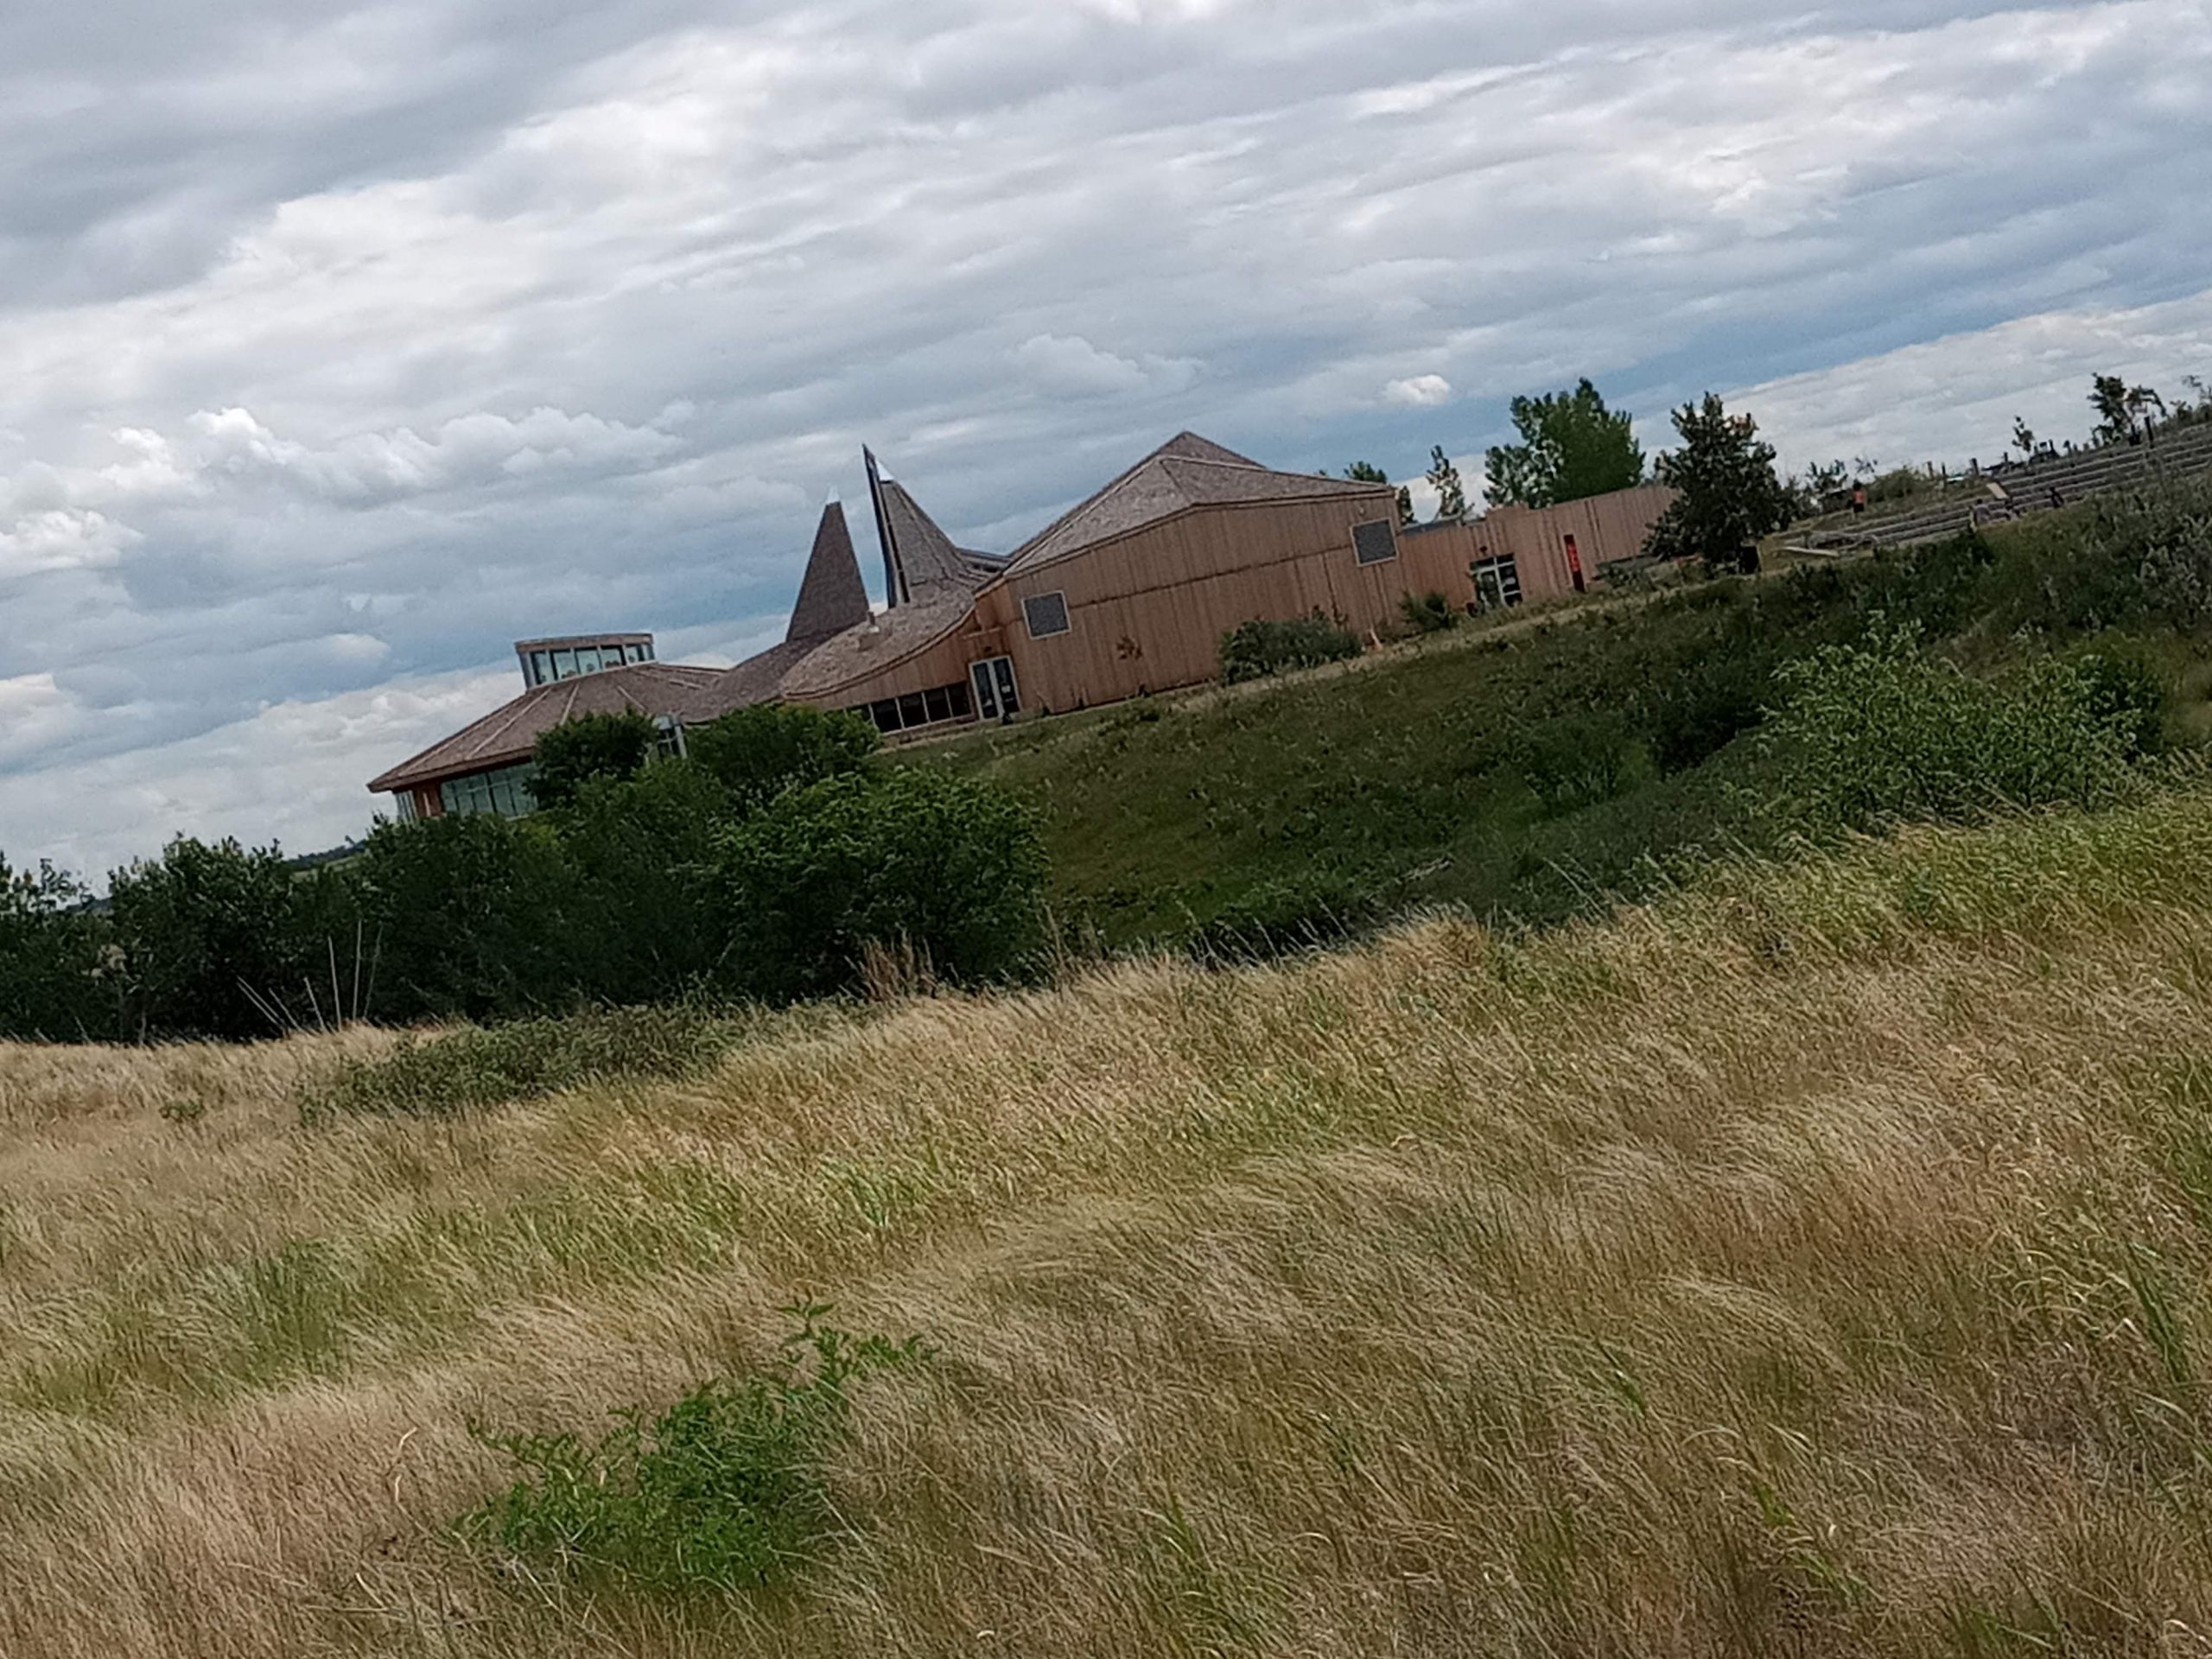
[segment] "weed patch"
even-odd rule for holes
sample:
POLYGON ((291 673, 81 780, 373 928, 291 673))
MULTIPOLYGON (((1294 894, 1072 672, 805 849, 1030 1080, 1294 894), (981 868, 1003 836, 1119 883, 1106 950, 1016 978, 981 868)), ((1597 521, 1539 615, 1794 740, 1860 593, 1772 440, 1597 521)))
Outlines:
POLYGON ((586 1084, 631 1078, 674 1078, 703 1072, 741 1040, 747 1027, 734 1017, 678 1005, 529 1020, 490 1028, 459 1030, 426 1039, 406 1039, 382 1058, 345 1061, 306 1080, 297 1097, 302 1117, 310 1122, 334 1114, 365 1113, 435 1118, 543 1096, 586 1084))
POLYGON ((830 1498, 823 1465, 849 1433, 853 1385, 873 1373, 910 1369, 928 1356, 919 1339, 858 1338, 820 1322, 831 1309, 818 1305, 789 1310, 804 1321, 769 1369, 735 1381, 709 1382, 652 1418, 639 1408, 618 1413, 616 1427, 594 1442, 571 1433, 481 1435, 524 1471, 520 1480, 461 1522, 461 1534, 513 1561, 586 1585, 613 1583, 662 1592, 707 1592, 734 1596, 773 1586, 816 1556, 845 1526, 830 1498))

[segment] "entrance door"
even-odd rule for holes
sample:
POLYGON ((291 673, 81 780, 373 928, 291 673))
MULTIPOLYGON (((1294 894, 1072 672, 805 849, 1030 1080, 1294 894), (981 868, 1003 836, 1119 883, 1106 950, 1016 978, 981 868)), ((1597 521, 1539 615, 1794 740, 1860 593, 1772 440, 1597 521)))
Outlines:
POLYGON ((1510 555, 1482 559, 1471 563, 1470 573, 1480 606, 1484 609, 1503 608, 1521 603, 1522 596, 1516 559, 1510 555))
POLYGON ((983 721, 1008 721, 1020 713, 1020 702, 1012 659, 1006 656, 972 664, 971 678, 978 715, 983 721))

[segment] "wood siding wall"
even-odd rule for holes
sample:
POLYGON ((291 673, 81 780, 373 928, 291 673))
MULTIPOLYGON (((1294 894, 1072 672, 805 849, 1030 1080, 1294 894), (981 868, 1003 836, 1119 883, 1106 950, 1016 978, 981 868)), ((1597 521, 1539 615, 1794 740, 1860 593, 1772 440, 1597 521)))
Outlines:
POLYGON ((1574 592, 1565 540, 1573 536, 1588 586, 1597 586, 1597 575, 1605 564, 1641 556, 1651 527, 1675 498, 1671 488, 1649 485, 1549 508, 1502 507, 1464 524, 1421 527, 1402 537, 1410 569, 1420 570, 1424 583, 1417 591, 1440 591, 1458 606, 1475 599, 1469 566, 1484 558, 1510 556, 1514 559, 1526 603, 1560 598, 1574 592))
POLYGON ((1589 579, 1605 563, 1641 554, 1646 533, 1672 493, 1650 486, 1544 511, 1501 509, 1472 524, 1399 533, 1397 558, 1361 566, 1353 550, 1354 526, 1395 518, 1395 493, 1193 509, 1053 563, 1011 575, 984 589, 965 624, 921 652, 811 700, 849 709, 967 679, 971 664, 1001 655, 1013 658, 1023 710, 1063 712, 1209 681, 1218 676, 1220 637, 1248 620, 1285 620, 1319 611, 1366 637, 1397 630, 1404 596, 1439 591, 1459 607, 1474 601, 1471 563, 1509 552, 1516 559, 1525 599, 1535 601, 1572 592, 1563 537, 1573 535, 1589 579), (1023 601, 1054 594, 1065 594, 1070 626, 1066 633, 1032 639, 1023 601))

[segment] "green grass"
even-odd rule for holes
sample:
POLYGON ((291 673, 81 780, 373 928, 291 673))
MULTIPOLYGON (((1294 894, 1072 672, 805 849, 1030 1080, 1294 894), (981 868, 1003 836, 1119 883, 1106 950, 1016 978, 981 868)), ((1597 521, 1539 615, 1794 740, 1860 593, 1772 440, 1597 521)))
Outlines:
POLYGON ((1789 815, 1768 810, 1780 786, 1757 731, 1786 695, 1785 664, 1902 626, 1978 675, 2056 652, 2110 645, 2113 628, 2176 691, 2172 732, 2184 742, 2205 737, 2212 670, 2199 630, 2177 629, 2135 563, 2141 549, 2195 509, 2183 499, 2137 513, 2151 531, 2108 504, 1931 547, 1508 620, 1398 647, 1386 657, 1230 690, 1202 691, 967 736, 913 753, 908 763, 979 772, 1019 789, 1043 808, 1052 870, 1051 899, 1068 936, 1113 950, 1166 944, 1262 951, 1330 939, 1429 906, 1459 906, 1496 923, 1546 926, 1658 890, 1717 854, 1775 850, 1790 836, 1789 815))

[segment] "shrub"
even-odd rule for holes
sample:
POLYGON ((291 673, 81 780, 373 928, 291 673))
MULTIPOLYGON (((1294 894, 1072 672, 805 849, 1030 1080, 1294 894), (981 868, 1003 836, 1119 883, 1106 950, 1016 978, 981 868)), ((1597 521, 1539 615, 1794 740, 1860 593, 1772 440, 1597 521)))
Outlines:
POLYGON ((587 781, 595 779, 628 779, 642 771, 662 735, 654 721, 645 715, 632 711, 588 715, 567 721, 543 734, 537 741, 531 792, 539 808, 552 809, 569 804, 587 781))
POLYGON ((1266 960, 1339 942, 1374 926, 1384 914, 1378 882, 1336 873, 1307 871, 1262 881, 1220 909, 1191 936, 1190 953, 1202 961, 1239 962, 1266 960))
POLYGON ((1879 634, 1867 645, 1834 645, 1783 668, 1779 677, 1788 700, 1771 728, 1783 817, 1815 832, 1872 828, 1903 820, 1972 820, 2004 807, 2102 804, 2124 791, 2136 710, 2125 702, 2114 708, 2113 683, 2075 662, 2047 658, 1994 681, 1979 681, 1914 652, 1912 635, 1900 631, 1879 634))
POLYGON ((731 1597, 771 1586, 810 1560, 842 1529, 825 1483, 824 1463, 849 1434, 852 1385, 874 1372, 907 1369, 928 1356, 918 1339, 856 1338, 820 1323, 827 1306, 794 1308, 804 1327, 782 1345, 778 1363, 739 1381, 708 1382, 649 1421, 639 1408, 617 1413, 617 1427, 595 1442, 569 1433, 482 1436, 526 1471, 510 1489, 462 1520, 461 1533, 585 1585, 608 1582, 662 1592, 711 1592, 731 1597))
POLYGON ((1516 727, 1502 745, 1501 760, 1521 777, 1548 813, 1562 814, 1611 800, 1649 780, 1654 773, 1649 755, 1617 715, 1584 713, 1516 727))
POLYGON ((761 705, 742 709, 691 729, 685 734, 689 756, 727 790, 740 813, 756 811, 783 793, 861 770, 881 746, 875 726, 861 716, 845 711, 825 711, 801 706, 761 705))
POLYGON ((109 936, 107 921, 86 909, 84 889, 73 877, 42 861, 36 868, 14 872, 0 856, 0 1039, 56 1041, 102 1039, 121 1034, 119 1012, 103 970, 109 936))
POLYGON ((1401 607, 1408 624, 1416 633, 1427 633, 1448 631, 1455 627, 1461 619, 1460 613, 1442 593, 1433 591, 1419 596, 1409 594, 1402 596, 1401 607))
POLYGON ((556 833, 569 887, 568 969, 574 989, 586 999, 613 1005, 679 998, 710 983, 721 969, 731 936, 729 919, 721 908, 715 860, 719 835, 730 818, 729 796, 712 777, 689 760, 658 760, 632 779, 590 779, 561 816, 556 833))
POLYGON ((435 1018, 502 1019, 542 1011, 573 1000, 577 960, 599 949, 599 941, 569 925, 574 886, 556 828, 544 817, 518 821, 479 813, 376 826, 360 858, 349 869, 376 943, 375 1014, 395 1020, 435 1018))
POLYGON ((396 1048, 376 1058, 346 1060, 307 1081, 298 1096, 302 1116, 311 1122, 340 1112, 439 1117, 543 1096, 585 1084, 639 1077, 674 1078, 703 1072, 741 1039, 744 1028, 735 1019, 694 1007, 677 1006, 592 1012, 559 1019, 538 1018, 489 1028, 458 1030, 424 1040, 403 1036, 396 1048))
POLYGON ((211 844, 180 836, 155 861, 137 862, 111 875, 110 920, 130 1031, 163 1038, 204 1036, 232 1040, 279 1035, 287 1025, 309 1026, 338 1020, 340 1011, 327 1006, 329 941, 341 931, 350 944, 355 931, 349 893, 338 877, 327 871, 297 876, 275 847, 247 850, 233 839, 211 844))
POLYGON ((1357 637, 1316 609, 1309 617, 1282 621, 1250 620, 1222 637, 1220 653, 1223 681, 1233 684, 1292 671, 1359 657, 1362 648, 1357 637))
POLYGON ((987 781, 915 768, 848 775, 785 793, 758 815, 725 832, 719 854, 725 906, 737 936, 732 961, 741 989, 777 1001, 857 988, 870 946, 913 953, 934 972, 957 983, 1007 978, 1025 966, 1039 939, 1045 859, 1035 816, 1019 800, 987 781))

